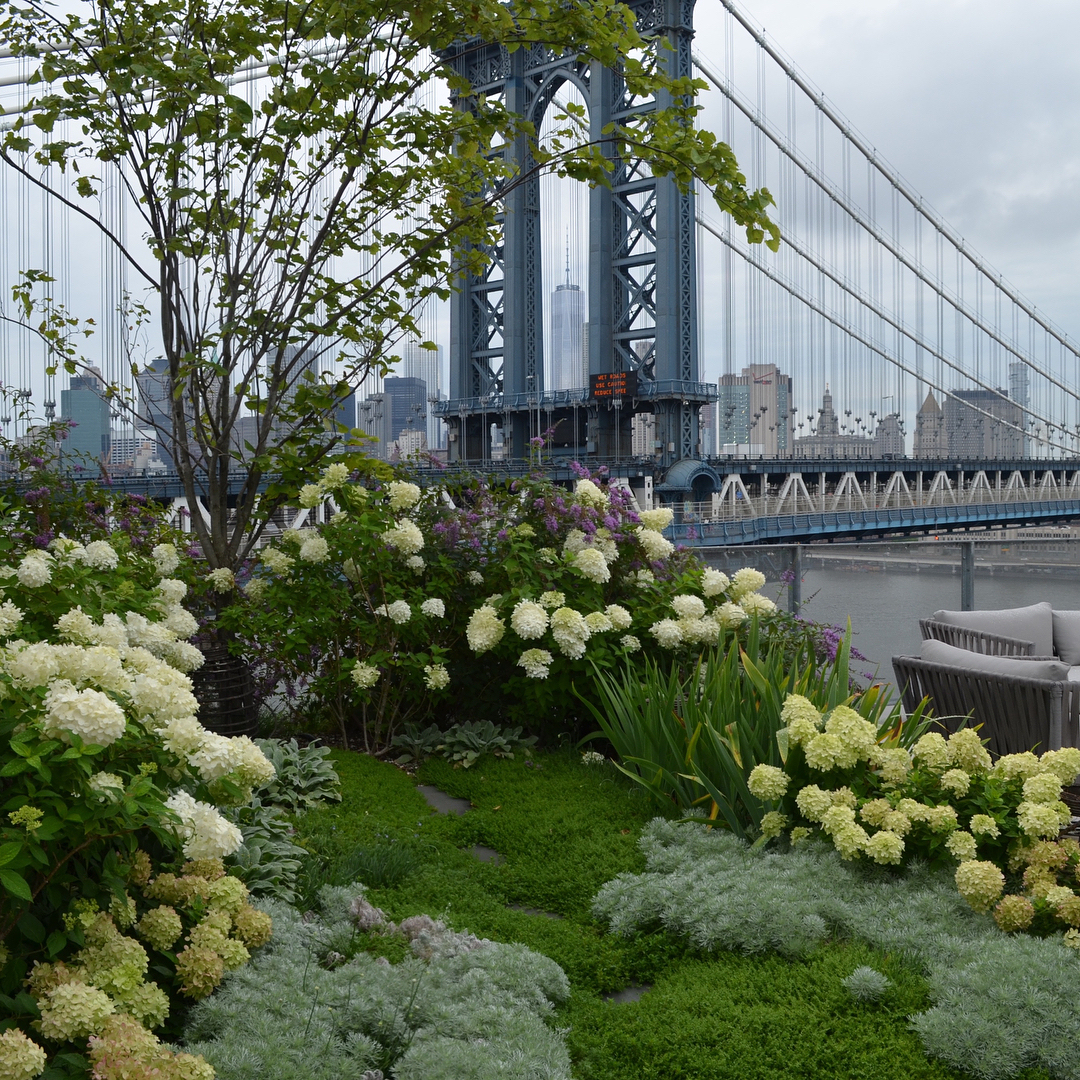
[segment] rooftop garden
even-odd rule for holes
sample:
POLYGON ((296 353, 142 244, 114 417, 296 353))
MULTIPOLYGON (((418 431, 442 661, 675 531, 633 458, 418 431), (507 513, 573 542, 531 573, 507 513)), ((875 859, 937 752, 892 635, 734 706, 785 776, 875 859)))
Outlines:
POLYGON ((536 480, 423 489, 404 471, 391 476, 336 463, 297 487, 290 501, 309 515, 234 568, 207 570, 198 550, 151 506, 55 480, 5 494, 0 549, 0 1075, 25 1080, 212 1080, 337 1078, 906 1077, 1068 1078, 1080 1075, 1075 975, 1080 957, 1080 851, 1060 795, 1080 771, 1080 750, 1033 751, 992 759, 977 729, 943 730, 923 707, 906 716, 883 688, 851 677, 847 639, 777 609, 756 570, 721 575, 665 539, 670 510, 641 510, 626 489, 583 471, 573 492, 536 480), (260 729, 212 731, 222 701, 208 657, 226 655, 243 673, 260 729))

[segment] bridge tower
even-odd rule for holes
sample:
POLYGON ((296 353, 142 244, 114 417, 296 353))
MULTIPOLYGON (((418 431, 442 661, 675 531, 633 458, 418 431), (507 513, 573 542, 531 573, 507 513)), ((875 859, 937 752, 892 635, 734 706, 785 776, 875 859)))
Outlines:
MULTIPOLYGON (((485 459, 491 423, 502 426, 509 458, 527 457, 529 437, 555 424, 554 453, 589 460, 629 457, 632 416, 642 411, 655 414, 655 466, 664 471, 679 462, 700 458, 699 409, 717 397, 715 387, 700 382, 697 336, 695 213, 693 192, 682 193, 671 178, 655 178, 639 160, 613 155, 612 186, 590 191, 587 330, 589 375, 628 373, 627 397, 592 398, 587 390, 547 390, 544 385, 539 180, 535 175, 511 188, 505 199, 501 236, 482 275, 463 275, 451 303, 450 394, 436 409, 449 425, 451 460, 485 459)), ((533 122, 536 131, 560 86, 572 82, 588 105, 591 138, 600 141, 605 126, 636 111, 664 108, 669 101, 633 99, 620 72, 536 46, 511 53, 500 45, 471 41, 455 46, 445 56, 478 94, 502 96, 509 109, 533 122)), ((664 59, 672 76, 692 76, 693 0, 629 0, 643 35, 665 37, 673 47, 664 59)), ((533 166, 524 137, 505 149, 519 174, 533 166)), ((677 474, 697 472, 682 465, 677 474)))

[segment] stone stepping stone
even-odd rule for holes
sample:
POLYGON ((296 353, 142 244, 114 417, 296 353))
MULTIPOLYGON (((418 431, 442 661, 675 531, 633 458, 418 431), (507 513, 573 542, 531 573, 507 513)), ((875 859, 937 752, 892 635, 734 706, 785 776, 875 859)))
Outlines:
POLYGON ((560 920, 565 919, 563 915, 529 906, 517 904, 508 904, 508 908, 515 911, 533 916, 538 916, 556 920, 560 920))
POLYGON ((642 985, 630 985, 618 991, 606 993, 602 995, 604 999, 614 1003, 624 1003, 635 1002, 641 999, 652 988, 650 984, 642 985))
POLYGON ((442 814, 450 814, 462 816, 471 808, 471 803, 466 799, 455 798, 431 785, 418 785, 417 789, 422 795, 429 806, 442 814))
POLYGON ((504 857, 494 849, 483 845, 474 845, 471 849, 471 854, 480 861, 500 865, 505 861, 504 857))

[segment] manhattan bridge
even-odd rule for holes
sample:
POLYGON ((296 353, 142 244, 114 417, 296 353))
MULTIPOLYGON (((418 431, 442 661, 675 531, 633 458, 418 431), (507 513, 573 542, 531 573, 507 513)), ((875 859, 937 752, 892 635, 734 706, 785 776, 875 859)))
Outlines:
MULTIPOLYGON (((427 411, 442 421, 447 469, 524 472, 543 437, 543 462, 556 478, 569 478, 571 461, 600 467, 645 503, 673 505, 683 540, 704 545, 1054 522, 1080 518, 1080 350, 1060 329, 972 250, 733 0, 721 0, 725 21, 723 56, 702 56, 694 41, 694 0, 630 0, 641 32, 667 38, 670 73, 701 78, 722 107, 718 136, 733 148, 750 188, 769 187, 783 241, 777 254, 747 241, 707 198, 654 177, 634 159, 616 159, 610 187, 590 189, 577 243, 587 244, 580 378, 571 386, 553 386, 544 341, 545 222, 540 178, 514 186, 502 209, 502 237, 482 274, 465 278, 449 302, 449 392, 429 395, 427 411), (700 313, 707 308, 722 331, 708 343, 714 382, 705 377, 700 313)), ((0 289, 8 295, 20 269, 41 266, 57 280, 58 299, 67 306, 91 269, 99 271, 101 378, 132 387, 130 331, 115 314, 127 289, 124 267, 115 253, 84 250, 73 217, 32 186, 9 175, 0 186, 0 214, 9 226, 0 242, 0 289)), ((618 73, 538 46, 511 53, 497 44, 464 43, 445 57, 478 93, 498 96, 542 132, 545 116, 571 99, 585 104, 594 138, 613 120, 658 104, 630 98, 618 73)), ((75 388, 46 373, 46 358, 33 338, 0 333, 0 386, 10 388, 0 420, 4 437, 18 439, 24 415, 58 416, 75 388)), ((0 51, 0 104, 9 115, 26 99, 32 66, 0 51)), ((169 475, 115 467, 110 472, 125 486, 164 498, 179 493, 169 475)), ((98 212, 114 236, 131 228, 121 182, 104 184, 98 212)), ((357 388, 368 395, 356 423, 377 416, 381 385, 357 388)), ((112 427, 107 438, 136 454, 140 432, 112 427)), ((524 172, 530 165, 522 143, 503 151, 524 172)), ((259 67, 241 80, 256 87, 259 67)))

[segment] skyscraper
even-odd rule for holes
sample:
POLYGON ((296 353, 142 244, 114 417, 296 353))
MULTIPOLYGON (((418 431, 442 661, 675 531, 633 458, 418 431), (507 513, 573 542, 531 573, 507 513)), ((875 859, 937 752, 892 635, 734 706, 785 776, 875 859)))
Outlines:
POLYGON ((773 364, 755 364, 744 368, 741 375, 724 375, 719 379, 718 422, 718 453, 747 453, 769 457, 788 456, 792 451, 794 424, 791 410, 793 381, 773 364), (726 451, 727 446, 740 448, 726 451))
POLYGON ((64 455, 77 458, 71 466, 80 465, 84 468, 90 468, 96 462, 106 462, 109 450, 110 428, 110 407, 105 396, 106 388, 100 370, 95 367, 88 367, 82 374, 70 377, 69 389, 61 391, 61 416, 75 425, 64 445, 64 455))
POLYGON ((443 361, 443 346, 438 346, 435 350, 422 348, 419 342, 411 341, 405 344, 402 351, 402 362, 398 372, 401 377, 421 380, 424 384, 427 404, 427 446, 433 448, 442 447, 445 443, 445 427, 442 420, 434 414, 433 403, 443 398, 441 373, 443 361))
POLYGON ((583 337, 585 322, 584 294, 580 286, 570 283, 569 247, 567 253, 566 280, 563 284, 558 285, 552 295, 551 322, 551 374, 549 389, 571 389, 583 386, 584 360, 583 337))

